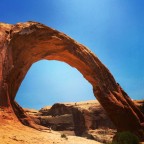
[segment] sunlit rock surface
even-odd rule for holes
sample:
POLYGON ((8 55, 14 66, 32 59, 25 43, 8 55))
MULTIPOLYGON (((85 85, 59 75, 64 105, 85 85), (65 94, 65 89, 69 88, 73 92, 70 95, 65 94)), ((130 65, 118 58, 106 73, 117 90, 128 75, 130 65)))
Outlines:
POLYGON ((140 140, 144 140, 144 116, 132 101, 129 97, 122 89, 119 84, 117 84, 115 80, 109 71, 93 53, 88 49, 84 46, 80 44, 66 35, 58 31, 39 23, 33 22, 28 22, 24 23, 18 23, 14 25, 0 23, 0 108, 2 109, 0 112, 0 120, 3 121, 6 119, 12 119, 10 120, 20 121, 24 124, 38 129, 44 129, 32 122, 29 116, 27 116, 23 110, 14 100, 19 87, 27 72, 33 63, 43 59, 50 60, 57 60, 62 61, 67 63, 73 67, 77 68, 83 75, 85 79, 89 81, 93 87, 93 91, 95 96, 107 113, 113 123, 116 127, 118 131, 130 131, 139 136, 140 140))

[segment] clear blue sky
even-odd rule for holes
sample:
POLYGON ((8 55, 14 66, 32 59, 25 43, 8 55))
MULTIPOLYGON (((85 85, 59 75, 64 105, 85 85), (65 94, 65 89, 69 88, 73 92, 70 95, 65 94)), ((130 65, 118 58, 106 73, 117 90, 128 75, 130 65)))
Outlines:
MULTIPOLYGON (((84 45, 91 49, 108 68, 114 76, 117 81, 129 95, 133 99, 144 99, 144 0, 1 0, 0 5, 0 21, 3 22, 14 24, 18 22, 24 22, 29 20, 33 21, 37 21, 63 32, 84 45)), ((16 100, 24 107, 39 108, 46 105, 50 105, 56 102, 71 101, 79 101, 83 100, 94 99, 91 86, 82 76, 77 70, 64 63, 55 61, 40 61, 32 66, 24 80, 18 92, 16 100)))

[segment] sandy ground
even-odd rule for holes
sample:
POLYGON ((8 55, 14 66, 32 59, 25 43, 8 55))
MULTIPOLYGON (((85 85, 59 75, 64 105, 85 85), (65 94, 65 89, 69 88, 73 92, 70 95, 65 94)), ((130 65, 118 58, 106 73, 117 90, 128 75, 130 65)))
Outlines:
POLYGON ((9 122, 4 124, 1 123, 0 126, 0 144, 100 144, 100 143, 95 141, 86 139, 84 138, 73 136, 71 136, 67 135, 67 140, 66 138, 62 138, 60 133, 53 131, 48 130, 46 131, 40 131, 21 125, 23 124, 14 123, 14 124, 9 122))

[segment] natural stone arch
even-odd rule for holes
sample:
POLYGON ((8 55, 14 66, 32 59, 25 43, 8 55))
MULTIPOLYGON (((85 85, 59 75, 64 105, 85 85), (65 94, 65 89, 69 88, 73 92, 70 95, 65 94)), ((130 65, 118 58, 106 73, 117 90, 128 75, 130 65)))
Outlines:
POLYGON ((134 104, 128 96, 117 83, 109 71, 91 51, 84 46, 78 43, 69 37, 62 33, 43 25, 39 23, 31 22, 25 23, 19 23, 15 25, 1 24, 0 33, 1 36, 0 41, 0 91, 0 106, 5 108, 6 107, 10 109, 14 110, 19 119, 24 123, 33 127, 36 127, 25 114, 23 110, 18 105, 14 100, 18 89, 27 72, 32 64, 42 59, 63 61, 76 68, 83 74, 84 78, 88 80, 92 85, 94 94, 100 103, 104 108, 109 116, 116 127, 118 131, 130 131, 138 135, 142 139, 144 139, 144 135, 142 132, 144 129, 143 124, 144 120, 144 116, 134 104))

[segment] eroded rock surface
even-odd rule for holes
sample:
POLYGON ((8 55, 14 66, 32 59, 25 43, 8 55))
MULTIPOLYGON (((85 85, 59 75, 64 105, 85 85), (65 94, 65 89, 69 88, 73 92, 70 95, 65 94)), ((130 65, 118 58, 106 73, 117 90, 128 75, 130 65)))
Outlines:
POLYGON ((144 100, 134 100, 134 102, 139 109, 140 109, 143 114, 144 114, 144 100))
POLYGON ((51 60, 57 60, 65 62, 74 67, 78 69, 88 81, 92 84, 94 93, 100 103, 106 111, 112 121, 116 127, 118 131, 130 131, 138 135, 141 140, 144 140, 144 115, 140 111, 135 105, 129 97, 116 82, 110 72, 92 52, 84 46, 75 41, 66 35, 42 24, 34 22, 28 22, 24 23, 18 23, 14 25, 0 23, 0 107, 5 111, 0 117, 1 120, 4 113, 9 112, 13 119, 18 119, 28 125, 35 128, 40 129, 37 125, 31 122, 31 121, 20 107, 16 104, 14 100, 19 87, 27 72, 32 64, 42 59, 51 60), (17 116, 16 118, 15 113, 17 116))
POLYGON ((75 135, 88 138, 93 139, 100 142, 111 142, 113 137, 116 132, 114 125, 108 117, 105 111, 102 107, 98 102, 97 100, 92 100, 90 101, 81 102, 73 103, 57 103, 52 106, 53 107, 47 106, 43 108, 38 111, 29 109, 25 109, 25 112, 38 124, 44 126, 49 127, 53 130, 62 132, 68 134, 74 135, 75 131, 75 135))
POLYGON ((111 129, 115 129, 115 127, 107 115, 105 111, 98 102, 99 101, 94 100, 92 101, 81 102, 73 103, 58 103, 54 104, 51 108, 47 107, 42 109, 38 111, 34 110, 25 109, 25 112, 38 124, 49 127, 53 128, 54 125, 54 130, 71 130, 75 131, 75 134, 79 136, 81 136, 86 132, 91 129, 92 130, 102 128, 107 129, 107 128, 111 129), (58 128, 61 127, 61 129, 58 128))
MULTIPOLYGON (((74 135, 75 131, 75 135, 91 139, 104 143, 109 143, 111 142, 114 135, 115 135, 116 131, 115 127, 100 104, 99 104, 97 100, 92 100, 90 101, 79 102, 71 103, 57 103, 52 106, 47 106, 38 110, 29 109, 25 109, 25 111, 37 124, 49 127, 54 130, 57 131, 71 135, 74 135)), ((140 109, 143 112, 144 101, 140 100, 134 100, 134 102, 140 109)))

